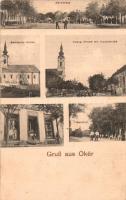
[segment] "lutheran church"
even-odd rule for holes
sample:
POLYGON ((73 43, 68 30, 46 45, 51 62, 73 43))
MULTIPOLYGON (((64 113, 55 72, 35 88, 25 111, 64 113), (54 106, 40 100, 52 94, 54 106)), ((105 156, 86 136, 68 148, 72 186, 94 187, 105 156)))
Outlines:
POLYGON ((59 52, 57 59, 57 68, 51 69, 46 69, 46 88, 52 88, 55 84, 57 81, 57 80, 62 79, 60 80, 65 80, 65 58, 63 49, 63 45, 61 44, 59 52))
POLYGON ((27 86, 39 86, 40 84, 40 72, 38 68, 36 66, 32 65, 9 65, 9 56, 6 43, 5 41, 3 52, 2 55, 2 60, 0 68, 0 86, 14 86, 19 88, 24 85, 27 86))

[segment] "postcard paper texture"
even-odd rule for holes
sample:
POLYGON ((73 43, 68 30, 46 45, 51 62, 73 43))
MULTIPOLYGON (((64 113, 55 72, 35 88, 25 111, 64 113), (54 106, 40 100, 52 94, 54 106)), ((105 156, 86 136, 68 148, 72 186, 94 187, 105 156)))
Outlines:
POLYGON ((52 200, 62 199, 60 200, 90 200, 94 199, 101 200, 126 200, 126 175, 125 171, 126 161, 126 55, 126 0, 10 0, 1 0, 0 3, 0 200, 39 200, 43 199, 52 200))

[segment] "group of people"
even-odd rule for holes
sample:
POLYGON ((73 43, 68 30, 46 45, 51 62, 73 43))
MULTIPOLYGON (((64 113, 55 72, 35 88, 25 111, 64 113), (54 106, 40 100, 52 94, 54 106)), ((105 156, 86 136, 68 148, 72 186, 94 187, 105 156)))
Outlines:
POLYGON ((99 137, 100 136, 99 131, 91 131, 90 136, 90 140, 93 141, 98 141, 99 137))
POLYGON ((98 129, 97 131, 93 131, 93 129, 90 133, 90 140, 93 141, 97 141, 102 138, 107 138, 111 140, 125 141, 126 139, 126 131, 124 132, 123 133, 121 129, 119 129, 119 132, 112 134, 108 133, 110 134, 103 134, 99 133, 98 129))
MULTIPOLYGON (((68 20, 67 19, 63 21, 64 27, 64 29, 67 29, 68 24, 68 20)), ((60 22, 60 21, 57 20, 56 23, 56 29, 60 29, 60 24, 59 26, 60 22)))

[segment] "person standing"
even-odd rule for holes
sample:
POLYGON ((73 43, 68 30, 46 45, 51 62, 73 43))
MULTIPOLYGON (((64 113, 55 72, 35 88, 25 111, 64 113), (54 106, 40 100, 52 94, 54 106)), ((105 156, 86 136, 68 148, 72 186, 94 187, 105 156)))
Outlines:
POLYGON ((93 141, 94 137, 95 133, 94 135, 94 131, 91 131, 90 136, 90 140, 93 141))
POLYGON ((56 24, 56 29, 60 29, 59 22, 57 19, 56 24))
POLYGON ((99 132, 97 130, 95 133, 95 141, 98 141, 99 137, 99 132))
POLYGON ((69 20, 65 19, 64 24, 64 29, 67 29, 68 21, 69 20))

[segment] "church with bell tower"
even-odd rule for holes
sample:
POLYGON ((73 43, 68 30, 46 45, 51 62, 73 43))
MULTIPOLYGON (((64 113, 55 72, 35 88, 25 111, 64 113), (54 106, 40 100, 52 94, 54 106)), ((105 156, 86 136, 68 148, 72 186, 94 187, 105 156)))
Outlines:
POLYGON ((49 69, 47 67, 46 72, 46 86, 47 88, 51 88, 57 81, 57 80, 61 79, 59 80, 65 80, 65 59, 63 47, 62 43, 61 43, 58 54, 57 61, 57 68, 53 68, 49 69))
POLYGON ((58 58, 58 65, 57 69, 59 73, 59 76, 63 79, 65 79, 65 58, 62 44, 61 44, 59 53, 58 58))
POLYGON ((0 85, 8 87, 11 86, 19 87, 23 85, 27 86, 30 85, 34 85, 39 86, 40 82, 40 72, 38 68, 34 65, 20 65, 18 64, 10 65, 9 61, 9 57, 7 45, 6 40, 3 46, 3 51, 1 56, 0 69, 0 85))

